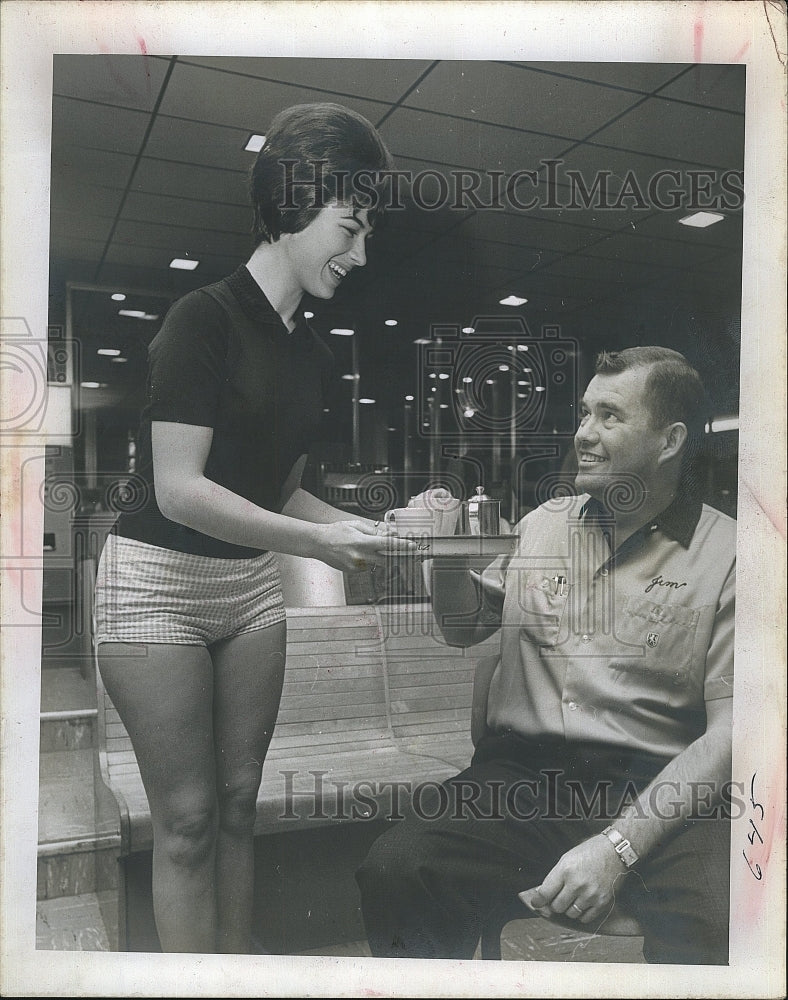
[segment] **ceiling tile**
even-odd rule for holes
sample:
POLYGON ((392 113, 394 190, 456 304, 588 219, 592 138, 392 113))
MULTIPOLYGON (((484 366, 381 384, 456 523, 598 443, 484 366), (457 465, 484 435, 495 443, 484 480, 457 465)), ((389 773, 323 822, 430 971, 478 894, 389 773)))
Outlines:
POLYGON ((149 219, 161 223, 192 228, 198 227, 225 232, 247 233, 251 225, 251 214, 249 209, 204 201, 130 192, 124 205, 123 219, 144 222, 149 219))
POLYGON ((52 239, 67 238, 69 233, 78 232, 81 239, 105 243, 110 235, 114 222, 114 216, 101 216, 72 210, 52 209, 50 219, 52 239))
POLYGON ((93 262, 99 259, 104 250, 105 242, 101 240, 85 239, 68 231, 58 230, 52 231, 50 245, 50 253, 54 256, 69 260, 80 260, 93 262))
POLYGON ((638 203, 637 190, 642 193, 644 202, 651 206, 671 205, 672 201, 671 190, 678 190, 680 200, 688 200, 691 192, 689 170, 694 169, 692 165, 664 157, 638 153, 630 150, 621 150, 597 143, 598 135, 593 142, 580 144, 564 155, 561 164, 555 168, 555 176, 559 185, 556 199, 562 203, 586 204, 590 197, 592 206, 615 205, 625 182, 629 185, 621 199, 621 205, 632 207, 638 203), (664 171, 677 171, 680 175, 678 180, 668 175, 664 171), (631 193, 635 184, 637 187, 634 198, 631 193))
POLYGON ((744 119, 727 112, 703 108, 658 98, 649 98, 642 104, 596 134, 593 139, 597 143, 654 155, 671 157, 704 165, 741 170, 743 162, 744 119))
POLYGON ((713 258, 719 252, 718 248, 712 248, 702 245, 695 245, 677 240, 661 240, 632 237, 615 233, 607 239, 584 250, 586 255, 621 261, 631 261, 640 262, 645 265, 654 264, 679 267, 696 265, 713 258))
POLYGON ((515 64, 533 70, 563 75, 610 86, 625 88, 643 93, 651 93, 687 69, 685 65, 653 62, 648 63, 628 62, 520 62, 515 64))
POLYGON ((668 276, 675 273, 675 268, 662 268, 654 264, 645 269, 641 262, 588 256, 583 254, 575 254, 547 264, 536 272, 535 279, 542 275, 555 275, 594 281, 600 284, 637 284, 647 280, 650 274, 658 274, 668 276))
POLYGON ((143 157, 140 161, 134 177, 133 190, 138 192, 176 196, 200 200, 208 200, 241 206, 249 206, 248 175, 245 171, 224 169, 143 157))
POLYGON ((53 180, 50 201, 51 210, 60 209, 101 216, 115 216, 119 210, 123 199, 123 189, 88 184, 77 169, 59 172, 53 180))
POLYGON ((250 169, 254 162, 255 155, 243 149, 251 133, 249 129, 234 128, 158 114, 153 124, 145 149, 145 156, 175 162, 209 166, 244 172, 250 169))
POLYGON ((187 227, 173 227, 163 223, 158 225, 122 220, 116 227, 113 238, 113 244, 167 249, 172 257, 191 257, 201 259, 207 254, 247 259, 251 255, 253 248, 251 235, 230 233, 187 227))
POLYGON ((76 145, 96 149, 136 154, 140 149, 150 116, 147 112, 115 108, 68 98, 54 97, 53 101, 52 146, 55 150, 61 145, 76 145))
POLYGON ((87 188, 96 185, 125 189, 136 161, 133 153, 112 152, 69 143, 56 145, 52 151, 52 165, 53 175, 59 184, 61 178, 77 179, 87 188))
POLYGON ((349 94, 385 102, 396 102, 430 65, 429 61, 411 60, 308 58, 223 57, 199 58, 188 56, 179 60, 185 64, 191 64, 288 83, 330 93, 323 99, 330 99, 331 94, 349 94))
POLYGON ((538 169, 542 159, 556 155, 566 144, 565 140, 541 136, 461 119, 451 118, 429 112, 398 108, 388 118, 381 128, 384 139, 395 158, 404 157, 420 158, 481 171, 502 170, 509 174, 518 170, 538 169))
POLYGON ((745 108, 745 66, 729 64, 697 64, 673 83, 658 92, 660 97, 696 103, 744 114, 745 108))
POLYGON ((552 223, 544 219, 534 218, 527 213, 517 214, 509 213, 479 212, 465 221, 457 231, 462 238, 466 233, 471 237, 527 246, 537 249, 569 252, 588 246, 609 233, 605 231, 568 224, 552 223))
POLYGON ((167 68, 169 60, 139 55, 70 55, 54 54, 53 59, 53 95, 78 98, 119 107, 152 110, 158 97, 167 68))
MULTIPOLYGON (((161 112, 194 119, 200 121, 264 132, 275 115, 281 110, 296 104, 327 100, 325 94, 299 86, 281 84, 225 73, 213 69, 178 63, 174 69, 161 104, 161 112)), ((341 102, 375 122, 387 109, 386 104, 375 103, 353 96, 341 102)))
POLYGON ((405 100, 406 106, 544 133, 572 138, 582 138, 633 104, 633 95, 623 90, 615 90, 565 77, 532 71, 524 67, 470 60, 441 62, 405 100), (554 110, 559 106, 563 109, 561 116, 557 117, 554 110))

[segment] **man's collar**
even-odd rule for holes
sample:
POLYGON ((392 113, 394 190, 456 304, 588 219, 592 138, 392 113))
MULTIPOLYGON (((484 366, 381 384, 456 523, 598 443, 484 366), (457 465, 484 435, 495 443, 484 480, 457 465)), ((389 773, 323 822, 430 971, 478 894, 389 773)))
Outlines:
MULTIPOLYGON (((658 529, 680 543, 685 548, 689 547, 701 514, 702 502, 698 491, 689 485, 679 490, 670 504, 660 513, 648 521, 640 531, 645 532, 658 529)), ((592 518, 601 521, 610 520, 612 516, 598 500, 590 497, 581 507, 580 516, 592 518)))

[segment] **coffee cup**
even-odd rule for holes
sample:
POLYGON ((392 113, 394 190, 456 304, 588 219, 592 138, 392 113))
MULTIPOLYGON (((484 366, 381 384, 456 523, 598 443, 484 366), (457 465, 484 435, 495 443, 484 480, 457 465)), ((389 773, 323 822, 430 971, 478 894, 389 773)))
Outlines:
POLYGON ((436 515, 440 512, 435 512, 423 507, 393 508, 385 513, 384 520, 387 525, 393 528, 398 537, 427 541, 436 535, 436 515))

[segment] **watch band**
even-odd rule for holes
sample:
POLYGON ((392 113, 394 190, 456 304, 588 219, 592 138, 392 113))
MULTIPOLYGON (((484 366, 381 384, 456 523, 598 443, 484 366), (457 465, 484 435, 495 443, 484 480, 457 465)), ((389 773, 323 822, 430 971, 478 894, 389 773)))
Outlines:
POLYGON ((639 858, 631 845, 630 841, 626 839, 616 830, 612 826, 608 826, 602 832, 610 841, 619 857, 626 867, 630 868, 636 864, 639 858))

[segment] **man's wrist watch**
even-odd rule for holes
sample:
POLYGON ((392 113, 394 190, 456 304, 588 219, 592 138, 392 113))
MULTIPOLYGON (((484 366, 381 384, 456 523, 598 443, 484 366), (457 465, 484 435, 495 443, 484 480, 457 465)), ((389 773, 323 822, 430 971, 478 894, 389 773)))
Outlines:
POLYGON ((633 867, 639 859, 629 840, 624 838, 620 833, 611 826, 607 826, 601 833, 609 839, 620 859, 627 868, 633 867))

